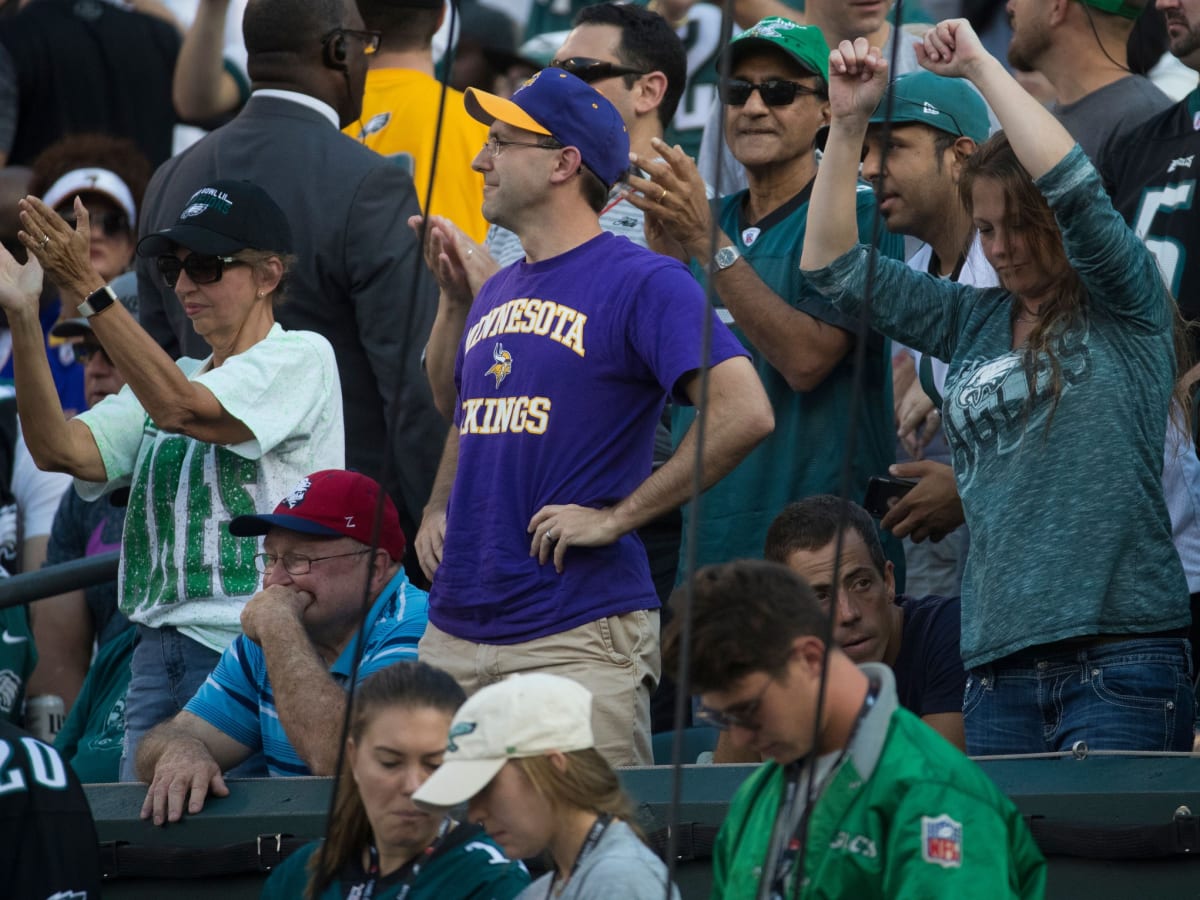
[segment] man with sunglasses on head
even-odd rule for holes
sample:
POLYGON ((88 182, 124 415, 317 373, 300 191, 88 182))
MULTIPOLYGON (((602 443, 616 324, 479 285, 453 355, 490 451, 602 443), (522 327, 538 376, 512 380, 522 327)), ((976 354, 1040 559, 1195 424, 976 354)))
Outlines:
MULTIPOLYGON (((549 65, 568 71, 602 93, 618 110, 627 128, 631 150, 640 154, 652 154, 651 139, 662 138, 674 115, 686 85, 687 59, 683 44, 661 15, 633 5, 601 3, 581 8, 575 19, 575 23, 549 65)), ((601 227, 644 246, 643 213, 624 200, 620 188, 615 186, 600 213, 601 227)), ((525 255, 518 235, 494 223, 488 233, 487 249, 499 266, 509 265, 525 255)))
POLYGON ((243 632, 223 654, 218 665, 184 710, 146 735, 137 756, 137 775, 150 785, 141 814, 159 826, 200 811, 209 792, 224 797, 229 791, 221 774, 261 751, 272 776, 333 775, 341 740, 347 688, 361 644, 357 681, 396 661, 416 659, 416 646, 426 626, 427 595, 408 582, 401 564, 406 544, 394 504, 385 494, 379 507, 380 485, 361 473, 326 469, 303 478, 270 514, 238 516, 227 525, 235 537, 266 535, 256 562, 263 575, 262 590, 249 601, 242 613, 243 632), (376 509, 383 509, 375 535, 376 509))
MULTIPOLYGON (((727 48, 730 77, 719 85, 725 106, 726 140, 750 177, 750 189, 721 198, 714 223, 697 165, 676 149, 656 144, 663 161, 636 157, 650 178, 630 177, 630 201, 654 217, 711 281, 720 313, 749 352, 775 411, 776 431, 705 495, 695 551, 698 565, 759 554, 771 520, 788 502, 815 494, 839 492, 850 415, 856 419, 853 494, 863 495, 869 475, 882 473, 894 459, 890 371, 886 340, 868 331, 862 394, 855 401, 853 353, 859 323, 833 309, 799 272, 810 193, 817 169, 814 144, 818 129, 828 121, 827 74, 829 50, 818 28, 769 17, 732 40, 727 48), (715 226, 716 253, 711 251, 715 226)), ((865 182, 856 198, 860 234, 869 241, 874 202, 865 182)), ((674 427, 677 442, 691 425, 691 411, 676 409, 674 427)), ((901 239, 888 235, 880 239, 881 253, 899 258, 901 239)), ((904 559, 897 543, 889 554, 899 566, 904 559)), ((685 532, 693 510, 685 508, 685 532)))
MULTIPOLYGON (((840 649, 827 643, 831 622, 806 582, 782 564, 743 560, 699 570, 692 579, 691 684, 700 697, 699 717, 727 733, 732 742, 768 759, 736 792, 714 846, 712 897, 727 900, 785 900, 814 896, 881 900, 902 897, 942 900, 1003 897, 1042 900, 1047 866, 1015 805, 968 758, 899 704, 892 670, 879 663, 856 664, 840 649)), ((666 633, 665 658, 670 667, 678 663, 682 630, 672 622, 666 633)))

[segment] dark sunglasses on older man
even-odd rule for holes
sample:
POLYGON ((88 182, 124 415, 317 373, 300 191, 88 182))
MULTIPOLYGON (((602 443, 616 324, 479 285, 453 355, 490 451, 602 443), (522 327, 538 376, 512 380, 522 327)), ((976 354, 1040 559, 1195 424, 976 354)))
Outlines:
POLYGON ((225 267, 240 262, 231 256, 215 256, 193 253, 182 259, 168 253, 157 257, 158 270, 167 286, 173 289, 176 287, 181 272, 186 272, 193 283, 198 285, 215 283, 221 280, 225 267))
POLYGON ((573 57, 563 60, 555 59, 551 61, 550 66, 564 70, 574 75, 589 84, 612 77, 623 75, 646 75, 646 71, 610 62, 584 57, 573 57))
POLYGON ((742 106, 748 102, 752 93, 757 90, 764 104, 771 107, 786 106, 793 103, 797 95, 821 95, 821 90, 794 81, 778 80, 769 80, 757 83, 736 79, 725 79, 719 83, 719 92, 722 102, 731 106, 742 106))
MULTIPOLYGON (((105 236, 110 238, 129 234, 131 229, 129 219, 123 212, 115 211, 110 211, 97 215, 93 215, 90 220, 92 228, 100 228, 105 236)), ((76 217, 73 211, 64 213, 59 213, 60 217, 72 228, 76 227, 76 217)))

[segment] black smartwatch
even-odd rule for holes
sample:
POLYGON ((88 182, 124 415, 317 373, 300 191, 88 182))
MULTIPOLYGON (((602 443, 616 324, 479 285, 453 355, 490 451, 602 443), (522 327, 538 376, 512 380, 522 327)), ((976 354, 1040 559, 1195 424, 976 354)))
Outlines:
POLYGON ((105 285, 88 295, 86 299, 78 305, 78 310, 81 315, 87 318, 91 318, 111 306, 118 299, 111 286, 105 285))

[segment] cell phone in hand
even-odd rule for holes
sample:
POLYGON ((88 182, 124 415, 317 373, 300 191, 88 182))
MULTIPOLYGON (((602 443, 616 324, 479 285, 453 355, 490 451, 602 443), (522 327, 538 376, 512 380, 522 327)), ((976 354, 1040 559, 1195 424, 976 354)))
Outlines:
POLYGON ((916 480, 899 478, 888 476, 871 476, 869 480, 863 504, 864 509, 874 518, 881 519, 887 514, 893 501, 897 500, 906 495, 916 484, 916 480))

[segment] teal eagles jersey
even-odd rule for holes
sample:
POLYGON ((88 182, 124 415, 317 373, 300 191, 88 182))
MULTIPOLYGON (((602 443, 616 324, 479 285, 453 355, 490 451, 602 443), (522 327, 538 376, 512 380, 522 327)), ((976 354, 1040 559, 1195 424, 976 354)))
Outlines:
MULTIPOLYGON (((714 294, 719 314, 749 352, 775 412, 775 430, 737 466, 703 495, 697 536, 696 566, 743 558, 761 558, 768 525, 788 502, 818 494, 839 493, 855 375, 852 349, 812 391, 794 392, 780 372, 752 344, 714 294)), ((755 224, 743 219, 744 191, 721 199, 719 224, 765 284, 794 308, 852 333, 858 328, 856 319, 835 309, 801 274, 799 266, 807 217, 811 183, 800 194, 755 224)), ((873 330, 868 336, 862 398, 858 401, 850 499, 861 503, 870 476, 883 474, 894 460, 895 443, 889 342, 873 330)), ((858 185, 857 214, 861 239, 869 240, 874 204, 873 190, 865 182, 858 185)), ((677 447, 695 416, 691 407, 673 408, 672 437, 677 447)), ((902 258, 902 238, 883 232, 879 246, 885 257, 902 258)), ((887 554, 902 569, 903 551, 893 539, 887 554)), ((691 504, 684 509, 684 535, 694 509, 691 504)))
MULTIPOLYGON (((361 864, 353 862, 344 868, 340 876, 320 893, 320 900, 342 900, 346 897, 370 897, 374 900, 509 900, 521 893, 530 882, 530 876, 522 862, 509 860, 478 825, 460 825, 447 835, 441 845, 421 866, 414 880, 407 866, 379 880, 370 894, 364 893, 368 878, 361 864)), ((264 886, 260 900, 294 900, 303 896, 308 883, 308 860, 322 846, 319 840, 299 848, 274 870, 264 886)))

